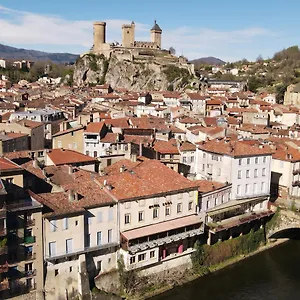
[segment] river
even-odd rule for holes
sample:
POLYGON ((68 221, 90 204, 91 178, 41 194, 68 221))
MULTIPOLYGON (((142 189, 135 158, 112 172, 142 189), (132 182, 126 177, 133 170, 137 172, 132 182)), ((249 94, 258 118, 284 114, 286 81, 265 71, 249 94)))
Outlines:
POLYGON ((300 240, 293 240, 270 249, 248 258, 226 268, 179 287, 173 289, 156 297, 150 298, 153 300, 179 300, 183 299, 190 300, 199 299, 220 300, 289 300, 300 299, 300 240))

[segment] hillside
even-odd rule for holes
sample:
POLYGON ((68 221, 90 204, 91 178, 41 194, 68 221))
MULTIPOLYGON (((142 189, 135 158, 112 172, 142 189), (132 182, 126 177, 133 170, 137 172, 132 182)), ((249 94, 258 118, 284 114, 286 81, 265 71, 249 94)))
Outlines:
POLYGON ((78 55, 76 55, 68 53, 49 53, 40 51, 32 50, 21 49, 1 44, 0 45, 0 58, 9 59, 22 59, 34 61, 47 61, 49 60, 55 63, 66 63, 75 62, 78 57, 78 55))
POLYGON ((216 65, 220 66, 225 64, 226 62, 218 58, 214 57, 204 57, 202 58, 196 59, 189 62, 195 64, 195 66, 200 65, 206 64, 209 65, 216 65))

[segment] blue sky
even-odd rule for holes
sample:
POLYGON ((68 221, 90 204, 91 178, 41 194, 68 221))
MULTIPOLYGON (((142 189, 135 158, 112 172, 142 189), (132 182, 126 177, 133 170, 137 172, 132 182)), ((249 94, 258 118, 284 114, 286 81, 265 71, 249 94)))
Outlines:
POLYGON ((64 52, 81 53, 89 49, 92 45, 92 21, 103 20, 107 22, 107 38, 109 42, 117 41, 121 42, 121 24, 133 21, 137 24, 136 40, 150 40, 149 31, 155 18, 163 30, 163 47, 168 48, 173 45, 178 54, 182 54, 191 59, 206 56, 215 56, 227 61, 234 61, 244 58, 255 60, 259 54, 265 58, 272 57, 275 52, 287 47, 299 44, 300 37, 298 30, 300 23, 299 15, 300 7, 300 1, 259 0, 245 1, 227 0, 203 1, 195 0, 183 1, 175 0, 171 1, 163 0, 138 1, 134 0, 123 1, 117 0, 112 1, 92 0, 81 1, 75 0, 54 0, 50 1, 36 0, 23 1, 19 0, 1 0, 0 7, 0 43, 20 47, 52 52, 64 52))

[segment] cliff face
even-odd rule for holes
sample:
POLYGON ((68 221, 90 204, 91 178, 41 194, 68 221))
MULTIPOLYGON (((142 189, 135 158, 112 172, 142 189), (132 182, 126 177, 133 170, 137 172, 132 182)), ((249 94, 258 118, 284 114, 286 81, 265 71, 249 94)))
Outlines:
POLYGON ((179 90, 188 84, 194 77, 194 73, 193 69, 190 65, 184 64, 169 63, 164 61, 157 61, 153 58, 133 59, 129 59, 112 53, 110 59, 106 59, 103 55, 87 54, 78 59, 75 66, 74 77, 74 81, 77 85, 90 84, 101 84, 105 83, 109 84, 114 88, 120 87, 135 91, 148 90, 179 90))

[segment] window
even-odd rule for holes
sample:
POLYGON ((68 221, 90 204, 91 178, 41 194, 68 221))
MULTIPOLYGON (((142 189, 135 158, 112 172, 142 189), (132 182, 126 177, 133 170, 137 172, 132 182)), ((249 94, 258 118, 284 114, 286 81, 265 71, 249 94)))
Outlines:
POLYGON ((206 153, 203 153, 203 158, 206 158, 206 153))
POLYGON ((263 157, 263 163, 266 163, 266 157, 263 157))
POLYGON ((153 211, 153 219, 154 219, 158 218, 158 214, 159 212, 158 208, 154 208, 153 211))
POLYGON ((63 219, 63 230, 67 230, 68 228, 68 218, 67 217, 63 219))
POLYGON ((113 238, 113 233, 112 229, 109 229, 108 232, 108 243, 111 243, 113 238))
POLYGON ((98 157, 97 156, 97 151, 94 151, 94 158, 98 157))
POLYGON ((193 208, 193 203, 191 200, 188 204, 188 209, 190 212, 193 208))
POLYGON ((97 244, 99 247, 102 243, 102 232, 100 231, 98 232, 97 233, 97 244))
POLYGON ((67 239, 66 242, 66 253, 72 253, 73 249, 72 245, 73 247, 73 241, 71 237, 71 239, 67 239))
POLYGON ((249 192, 249 184, 246 184, 245 189, 245 193, 248 194, 249 192))
POLYGON ((187 161, 186 157, 183 157, 183 163, 186 163, 187 161))
POLYGON ((130 264, 136 263, 135 262, 135 256, 131 256, 133 257, 130 257, 130 264))
POLYGON ((144 252, 143 254, 139 254, 138 257, 138 262, 143 261, 146 259, 146 255, 144 252))
POLYGON ((239 159, 239 165, 242 165, 242 159, 239 159))
POLYGON ((78 220, 75 221, 75 226, 78 226, 78 220))
POLYGON ((91 225, 92 223, 92 217, 88 216, 90 217, 87 217, 87 221, 88 225, 91 225))
POLYGON ((221 168, 218 168, 218 171, 217 176, 221 176, 221 168))
POLYGON ((282 161, 280 161, 280 168, 283 168, 284 166, 284 162, 282 161))
POLYGON ((177 213, 181 213, 182 211, 182 203, 178 203, 177 206, 177 213))
POLYGON ((165 209, 165 215, 168 216, 170 215, 171 211, 171 207, 170 206, 166 206, 165 209))
POLYGON ((257 193, 257 183, 254 183, 253 187, 254 193, 257 193))
POLYGON ((221 198, 221 203, 224 203, 224 195, 222 195, 221 198))
POLYGON ((241 185, 238 185, 237 188, 237 195, 240 195, 241 191, 241 185))
POLYGON ((217 198, 214 198, 214 206, 217 206, 217 198))
POLYGON ((97 214, 97 222, 100 223, 102 222, 102 213, 100 210, 97 214))
POLYGON ((97 269, 99 273, 102 269, 102 261, 101 260, 97 262, 97 269))
POLYGON ((56 242, 50 242, 49 245, 49 256, 52 257, 56 255, 56 242))
POLYGON ((125 224, 130 224, 130 214, 125 214, 125 224))
POLYGON ((140 222, 144 221, 144 211, 140 211, 138 214, 138 221, 140 222))
POLYGON ((254 177, 257 178, 258 176, 258 169, 255 169, 254 172, 254 177))
POLYGON ((73 149, 77 149, 77 143, 75 142, 73 142, 73 149))
POLYGON ((255 164, 258 164, 258 157, 255 157, 255 164))
POLYGON ((262 182, 261 185, 261 191, 264 192, 265 190, 265 182, 262 182))
POLYGON ((262 176, 266 176, 266 168, 263 168, 262 171, 262 176))
POLYGON ((207 202, 207 208, 208 210, 211 206, 211 203, 209 199, 207 202))
POLYGON ((202 167, 202 171, 205 171, 205 164, 203 164, 202 167))
POLYGON ((191 156, 191 163, 195 162, 194 161, 194 156, 191 156))
POLYGON ((242 175, 242 171, 240 169, 238 172, 238 179, 241 179, 242 175))
POLYGON ((57 146, 58 148, 62 148, 62 141, 57 141, 57 146))
POLYGON ((250 170, 246 170, 246 178, 250 178, 250 170))
POLYGON ((155 251, 153 250, 154 251, 150 251, 150 258, 154 258, 155 256, 155 251))
POLYGON ((55 232, 57 229, 56 220, 51 220, 50 223, 50 230, 51 232, 55 232))
POLYGON ((113 215, 114 211, 112 207, 110 207, 108 211, 108 221, 113 221, 113 215))
POLYGON ((89 151, 87 149, 86 154, 88 157, 89 155, 89 151))
POLYGON ((247 158, 247 165, 251 164, 250 163, 250 158, 247 158))
POLYGON ((73 270, 72 266, 70 267, 69 268, 69 272, 72 272, 73 270))

